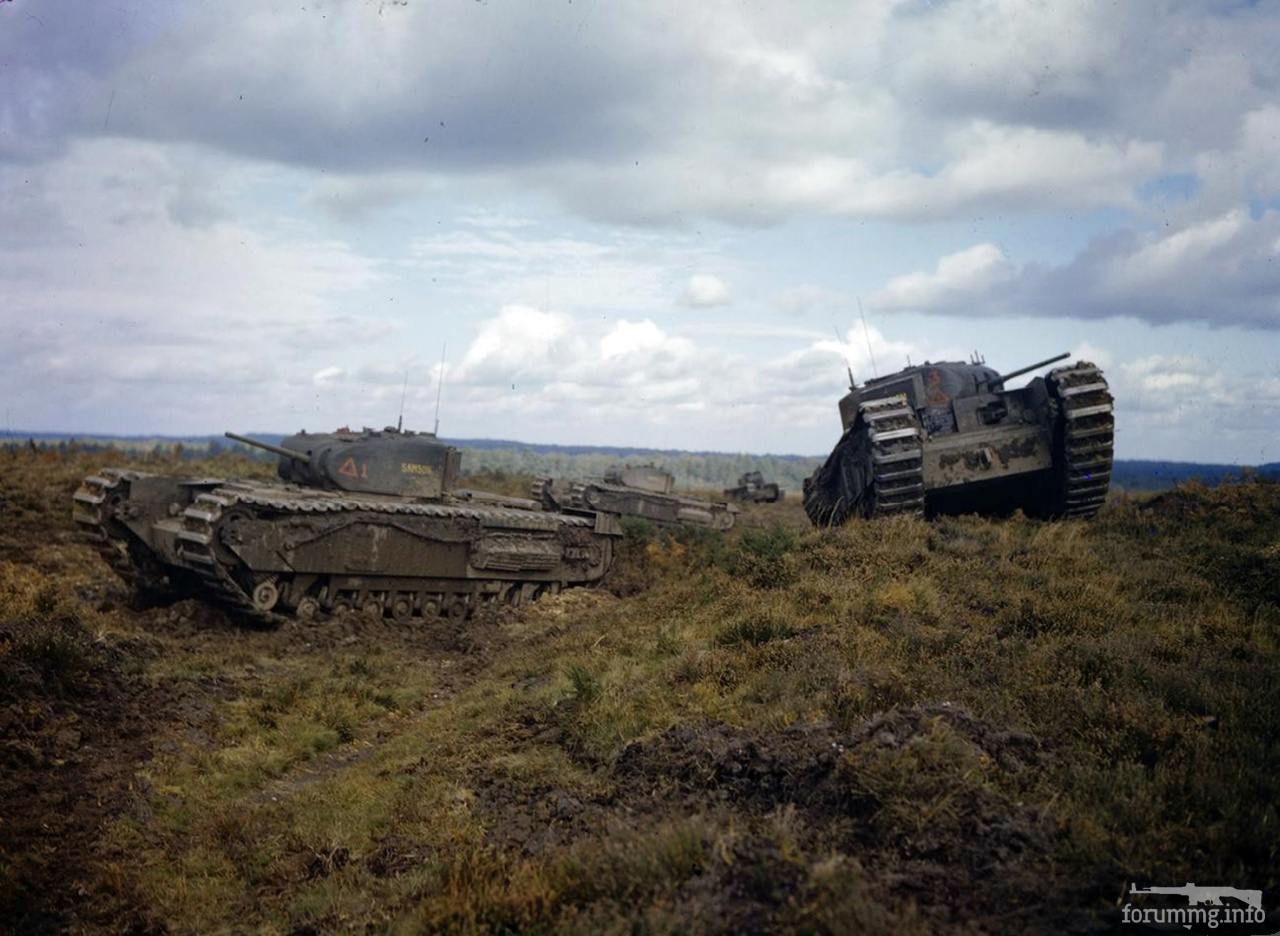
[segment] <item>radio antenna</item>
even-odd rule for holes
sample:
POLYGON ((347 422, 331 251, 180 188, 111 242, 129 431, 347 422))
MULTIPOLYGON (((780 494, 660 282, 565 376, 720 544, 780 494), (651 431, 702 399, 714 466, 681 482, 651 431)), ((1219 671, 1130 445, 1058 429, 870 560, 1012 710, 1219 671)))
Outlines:
POLYGON ((397 422, 397 431, 401 431, 403 427, 403 413, 407 389, 407 384, 409 372, 407 367, 404 376, 404 381, 402 389, 402 397, 400 403, 399 414, 397 422))
POLYGON ((858 297, 857 302, 864 332, 864 339, 866 342, 868 353, 873 370, 873 375, 878 377, 878 371, 869 337, 869 333, 860 297, 858 297))
MULTIPOLYGON (((853 391, 856 387, 856 383, 848 356, 841 352, 846 364, 846 369, 849 381, 849 389, 853 391)), ((844 340, 841 336, 838 328, 833 321, 832 327, 838 342, 843 349, 844 344, 844 340)))
POLYGON ((435 420, 434 424, 433 435, 438 435, 440 406, 444 374, 447 346, 447 341, 442 343, 442 353, 440 369, 438 380, 437 395, 435 409, 435 420))

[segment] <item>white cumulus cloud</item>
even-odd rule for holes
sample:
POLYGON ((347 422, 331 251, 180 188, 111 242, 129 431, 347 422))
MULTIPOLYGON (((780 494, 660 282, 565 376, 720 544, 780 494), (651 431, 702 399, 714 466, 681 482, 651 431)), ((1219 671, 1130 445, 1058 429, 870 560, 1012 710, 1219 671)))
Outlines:
POLYGON ((695 274, 689 278, 681 299, 685 305, 695 308, 706 308, 727 304, 732 300, 728 285, 720 277, 710 274, 695 274))
POLYGON ((982 311, 972 306, 973 301, 981 301, 992 287, 1009 279, 1014 271, 1003 251, 994 244, 983 243, 940 258, 932 272, 917 272, 896 277, 869 298, 870 305, 883 311, 926 311, 935 312, 946 310, 974 313, 982 311))

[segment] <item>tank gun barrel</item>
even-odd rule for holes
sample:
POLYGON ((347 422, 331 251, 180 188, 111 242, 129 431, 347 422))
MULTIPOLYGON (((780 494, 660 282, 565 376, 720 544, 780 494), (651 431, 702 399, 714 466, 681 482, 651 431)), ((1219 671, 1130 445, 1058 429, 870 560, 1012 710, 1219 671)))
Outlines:
POLYGON ((1049 358, 1000 376, 991 381, 990 387, 994 388, 1002 385, 1007 381, 1063 359, 1070 357, 1070 352, 1065 352, 1049 358))
POLYGON ((263 442, 229 431, 224 433, 225 437, 249 446, 259 448, 277 455, 293 459, 304 464, 309 464, 311 460, 309 455, 287 448, 263 442))

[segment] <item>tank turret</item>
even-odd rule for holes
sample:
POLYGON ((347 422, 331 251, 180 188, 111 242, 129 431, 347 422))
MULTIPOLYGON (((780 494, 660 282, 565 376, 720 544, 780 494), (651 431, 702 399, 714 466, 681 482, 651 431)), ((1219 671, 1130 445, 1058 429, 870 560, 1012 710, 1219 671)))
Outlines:
POLYGON ((429 499, 440 498, 454 487, 460 471, 460 454, 457 449, 442 442, 432 433, 387 428, 380 431, 366 428, 358 432, 343 428, 330 433, 308 433, 304 431, 285 438, 279 447, 230 432, 224 433, 228 438, 279 455, 277 473, 284 482, 322 489, 429 499))

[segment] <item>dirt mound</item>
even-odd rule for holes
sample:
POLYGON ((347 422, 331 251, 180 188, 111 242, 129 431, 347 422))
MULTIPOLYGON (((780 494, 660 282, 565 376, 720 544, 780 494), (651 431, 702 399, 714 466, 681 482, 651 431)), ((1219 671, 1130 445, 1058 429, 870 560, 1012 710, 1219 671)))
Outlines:
POLYGON ((856 745, 869 744, 890 748, 899 748, 929 730, 931 720, 939 720, 997 762, 1001 768, 1012 773, 1017 773, 1041 760, 1041 747, 1039 741, 1029 734, 997 728, 976 717, 965 708, 944 703, 924 706, 897 707, 873 716, 851 732, 849 742, 856 745))
POLYGON ((864 814, 875 805, 873 792, 853 782, 847 767, 868 757, 866 750, 901 750, 940 726, 1007 771, 1015 774, 1039 757, 1039 743, 1029 735, 994 728, 960 707, 943 704, 897 708, 876 715, 851 731, 841 732, 828 722, 792 726, 779 731, 765 732, 713 723, 674 726, 653 741, 632 743, 621 753, 614 770, 627 781, 650 779, 649 791, 712 792, 723 798, 769 809, 785 803, 848 814, 864 814))
MULTIPOLYGON (((828 724, 797 726, 770 733, 741 729, 716 722, 674 726, 652 741, 631 743, 620 755, 614 769, 619 778, 634 791, 646 790, 649 796, 704 794, 768 810, 784 803, 840 808, 839 797, 831 782, 844 747, 828 724)), ((842 804, 856 811, 855 802, 842 804)))
POLYGON ((475 809, 486 829, 486 842, 505 850, 512 849, 523 855, 535 855, 569 844, 585 836, 601 834, 613 823, 620 822, 621 812, 610 799, 586 797, 546 784, 523 786, 513 784, 510 778, 499 771, 481 769, 474 772, 469 786, 475 796, 475 809))
MULTIPOLYGON (((963 708, 944 703, 890 709, 845 732, 825 722, 765 732, 710 722, 675 726, 650 741, 632 743, 615 764, 621 799, 637 809, 726 810, 765 825, 781 814, 792 814, 795 840, 808 855, 842 855, 861 864, 873 892, 885 900, 918 905, 926 919, 942 922, 989 920, 1015 906, 1045 905, 1038 883, 1050 864, 1053 830, 1046 816, 1018 800, 1025 772, 1045 755, 1034 737, 989 724, 963 708)), ((769 879, 798 875, 794 860, 769 859, 772 838, 764 836, 765 851, 739 857, 734 875, 763 862, 769 879)), ((1074 908, 1063 906, 1057 925, 1070 926, 1074 908)), ((1017 924, 1034 928, 1033 920, 1017 924)))

